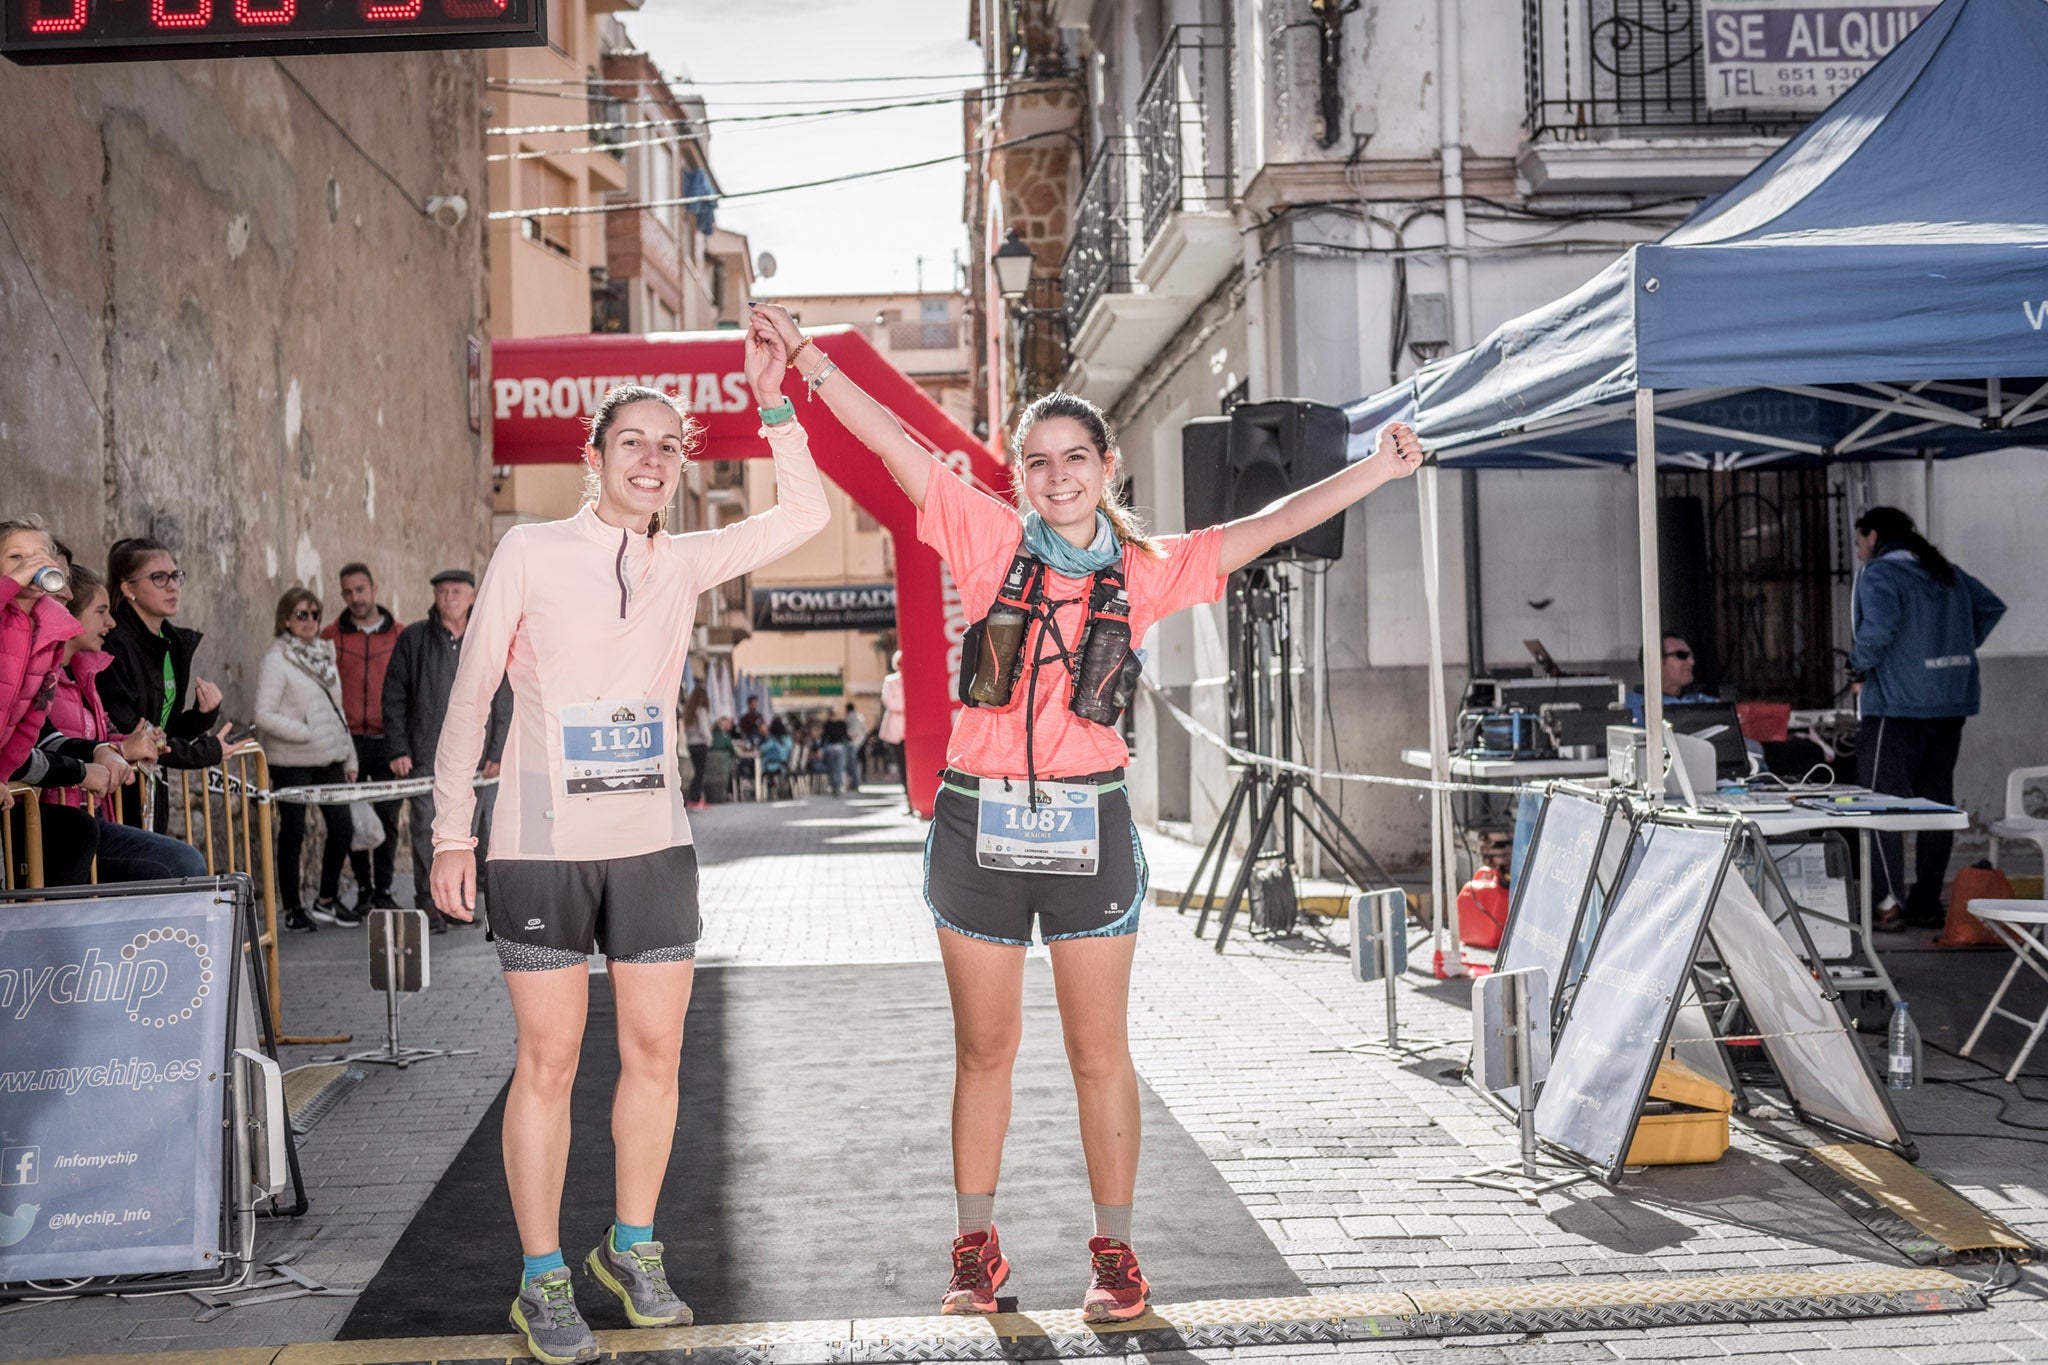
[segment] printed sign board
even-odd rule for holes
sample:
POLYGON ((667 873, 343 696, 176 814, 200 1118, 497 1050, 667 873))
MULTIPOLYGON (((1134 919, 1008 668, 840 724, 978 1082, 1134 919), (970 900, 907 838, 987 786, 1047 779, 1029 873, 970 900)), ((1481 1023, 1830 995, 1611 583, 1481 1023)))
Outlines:
POLYGON ((760 631, 859 630, 888 630, 896 627, 896 589, 893 583, 815 586, 758 586, 752 589, 753 630, 760 631))
POLYGON ((1910 1143, 1857 1038, 1846 1028, 1838 1004, 1825 998, 1811 970, 1770 919, 1749 887, 1737 877, 1727 878, 1716 904, 1708 931, 1726 963, 1731 980, 1800 1116, 1897 1148, 1909 1149, 1910 1143))
POLYGON ((1495 970, 1503 972, 1540 966, 1554 994, 1563 994, 1575 979, 1579 955, 1572 952, 1593 880, 1602 839, 1608 828, 1608 813, 1600 803, 1566 792, 1553 790, 1546 801, 1534 839, 1515 877, 1515 896, 1495 970))
POLYGON ((0 907, 0 1282, 211 1269, 218 1266, 223 1243, 224 1116, 228 1077, 225 1061, 239 950, 235 901, 228 892, 202 891, 11 904, 0 907))
POLYGON ((1928 0, 1700 0, 1704 37, 1701 54, 1707 107, 1713 110, 1749 109, 1816 113, 1826 108, 1905 38, 1938 6, 1928 0))
POLYGON ((1610 1180, 1618 1178, 1635 1124, 1696 955, 1710 906, 1729 859, 1727 831, 1648 823, 1642 826, 1555 1046, 1549 1078, 1538 1099, 1535 1120, 1538 1136, 1585 1159, 1610 1180))

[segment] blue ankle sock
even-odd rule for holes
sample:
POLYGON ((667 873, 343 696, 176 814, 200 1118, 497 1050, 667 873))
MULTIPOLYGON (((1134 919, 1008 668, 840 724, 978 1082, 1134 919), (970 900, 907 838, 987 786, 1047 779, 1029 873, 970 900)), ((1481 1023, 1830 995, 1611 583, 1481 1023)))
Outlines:
POLYGON ((612 1228, 611 1243, 614 1252, 623 1253, 628 1252, 634 1244, 652 1241, 652 1225, 629 1225, 616 1221, 612 1228))
POLYGON ((523 1255, 524 1267, 522 1277, 522 1288, 531 1283, 535 1278, 552 1270, 565 1268, 565 1263, 561 1252, 559 1248, 553 1251, 542 1255, 523 1255))

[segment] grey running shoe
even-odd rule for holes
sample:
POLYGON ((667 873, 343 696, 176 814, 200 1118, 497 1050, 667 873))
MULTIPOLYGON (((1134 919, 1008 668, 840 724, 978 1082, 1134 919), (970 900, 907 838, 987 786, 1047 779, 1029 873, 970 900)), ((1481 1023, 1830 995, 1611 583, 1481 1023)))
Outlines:
POLYGON ((598 1282, 619 1298, 633 1327, 646 1327, 691 1325, 693 1318, 690 1308, 672 1291, 665 1274, 662 1243, 652 1241, 635 1243, 627 1253, 614 1252, 612 1235, 609 1229, 600 1245, 592 1250, 584 1263, 598 1282))
POLYGON ((542 1273, 524 1286, 510 1308, 509 1320, 524 1335, 530 1353, 547 1365, 572 1365, 599 1360, 598 1344, 575 1304, 571 1273, 566 1267, 542 1273))

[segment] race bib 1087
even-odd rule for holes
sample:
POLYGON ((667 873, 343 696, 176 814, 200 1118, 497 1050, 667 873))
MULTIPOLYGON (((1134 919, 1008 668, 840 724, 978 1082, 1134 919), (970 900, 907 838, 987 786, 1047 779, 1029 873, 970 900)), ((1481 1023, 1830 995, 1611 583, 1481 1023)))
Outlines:
POLYGON ((1033 803, 1020 783, 1012 791, 1004 791, 999 780, 985 778, 980 785, 976 850, 978 864, 983 868, 1088 876, 1096 874, 1100 854, 1098 790, 1092 785, 1040 782, 1037 789, 1041 799, 1033 803))

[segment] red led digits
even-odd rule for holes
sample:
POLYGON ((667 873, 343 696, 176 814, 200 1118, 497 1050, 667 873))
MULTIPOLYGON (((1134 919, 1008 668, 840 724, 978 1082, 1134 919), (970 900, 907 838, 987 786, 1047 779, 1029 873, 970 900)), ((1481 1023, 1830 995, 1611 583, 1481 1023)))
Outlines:
POLYGON ((295 17, 297 0, 261 0, 260 4, 255 0, 235 0, 234 11, 237 23, 244 26, 271 26, 291 23, 295 17))
POLYGON ((69 0, 68 13, 48 13, 45 8, 45 0, 28 0, 29 30, 32 34, 57 34, 78 32, 84 28, 87 18, 88 0, 69 0))
POLYGON ((393 3, 374 3, 370 0, 362 0, 360 11, 364 21, 378 22, 415 20, 420 16, 423 0, 397 0, 393 3))
POLYGON ((212 0, 196 0, 196 8, 188 11, 173 11, 168 8, 169 0, 151 0, 151 19, 157 28, 174 30, 203 27, 211 21, 213 8, 212 0))
POLYGON ((508 0, 442 0, 442 9, 449 19, 482 19, 499 17, 505 13, 508 0))

